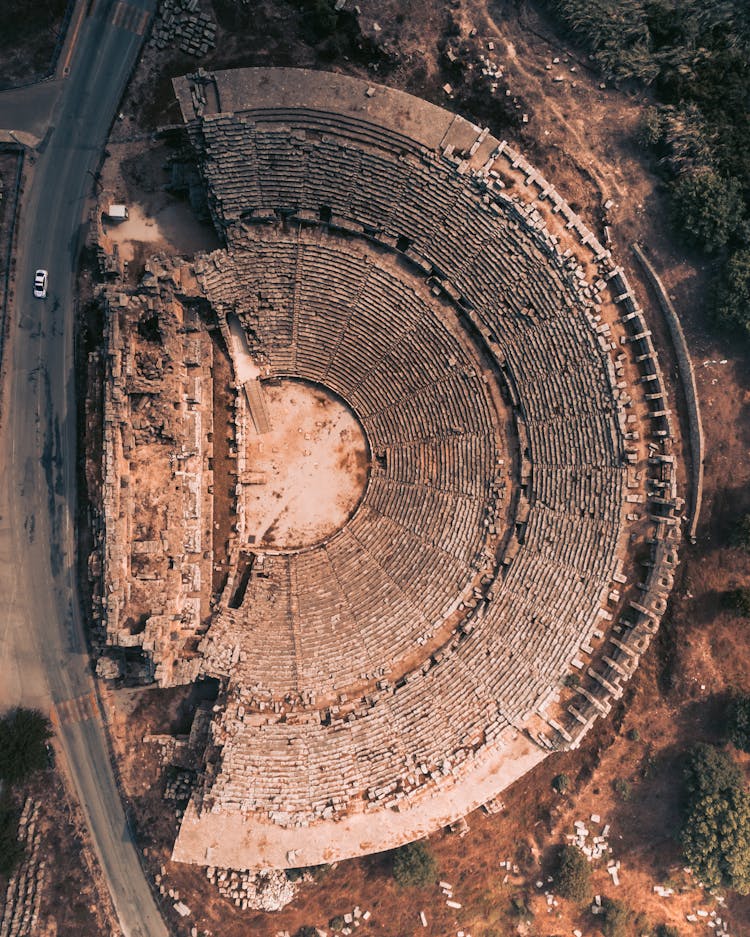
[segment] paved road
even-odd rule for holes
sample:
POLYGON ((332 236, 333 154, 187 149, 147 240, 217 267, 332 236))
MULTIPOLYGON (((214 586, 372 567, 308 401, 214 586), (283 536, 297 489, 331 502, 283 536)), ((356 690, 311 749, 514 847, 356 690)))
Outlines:
POLYGON ((105 737, 95 706, 94 687, 80 619, 75 573, 76 413, 72 363, 74 276, 86 201, 115 108, 140 47, 152 0, 96 0, 80 23, 65 80, 52 117, 53 127, 43 152, 37 156, 31 181, 23 201, 17 253, 16 297, 7 352, 7 376, 3 400, 3 437, 0 452, 0 589, 0 652, 2 656, 2 702, 52 703, 61 743, 126 937, 167 937, 167 932, 142 871, 111 769, 105 737), (47 301, 33 299, 32 284, 34 268, 46 266, 51 277, 47 301))

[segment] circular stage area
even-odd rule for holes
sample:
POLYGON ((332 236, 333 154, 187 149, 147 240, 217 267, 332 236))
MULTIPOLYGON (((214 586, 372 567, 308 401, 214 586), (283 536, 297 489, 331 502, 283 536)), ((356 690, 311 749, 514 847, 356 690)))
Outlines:
POLYGON ((245 445, 251 483, 245 487, 246 540, 249 546, 284 551, 299 550, 326 540, 348 521, 364 494, 369 472, 368 444, 361 426, 350 409, 335 396, 320 386, 298 381, 279 380, 264 383, 264 395, 271 429, 262 435, 249 434, 245 445))

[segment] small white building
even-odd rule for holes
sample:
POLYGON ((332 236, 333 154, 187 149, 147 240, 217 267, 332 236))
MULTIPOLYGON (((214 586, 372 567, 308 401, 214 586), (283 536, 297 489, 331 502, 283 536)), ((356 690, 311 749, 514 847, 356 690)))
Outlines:
POLYGON ((119 222, 127 220, 129 216, 127 206, 124 204, 110 204, 105 214, 105 216, 108 221, 119 222))

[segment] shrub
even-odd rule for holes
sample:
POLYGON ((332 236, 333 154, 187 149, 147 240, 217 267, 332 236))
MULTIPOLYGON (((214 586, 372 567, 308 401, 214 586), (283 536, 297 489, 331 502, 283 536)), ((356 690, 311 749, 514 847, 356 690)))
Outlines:
POLYGON ((11 709, 0 721, 0 778, 12 785, 25 780, 32 774, 47 767, 47 756, 46 743, 52 734, 49 721, 40 711, 20 708, 11 709))
POLYGON ((8 796, 4 795, 0 800, 0 876, 9 877, 18 865, 24 854, 24 849, 18 838, 18 828, 19 812, 8 796))
POLYGON ((393 858, 393 875, 398 884, 402 886, 424 886, 434 882, 437 874, 437 866, 433 855, 428 846, 421 842, 412 842, 395 851, 393 858))
POLYGON ((308 18, 313 40, 320 39, 330 36, 334 33, 338 24, 338 17, 332 3, 327 0, 310 0, 306 4, 308 18))
POLYGON ((739 615, 743 617, 750 617, 750 589, 746 588, 737 588, 724 594, 724 600, 726 607, 734 611, 739 615))
POLYGON ((334 931, 340 931, 344 928, 345 924, 344 918, 340 915, 337 915, 330 919, 329 923, 329 927, 334 931))
POLYGON ((638 143, 645 148, 650 148, 654 147, 661 141, 663 133, 663 124, 661 115, 657 107, 647 107, 643 109, 636 135, 638 143))
POLYGON ((510 907, 510 912, 512 917, 521 920, 527 919, 533 915, 528 906, 526 898, 521 895, 516 895, 511 898, 510 907))
POLYGON ((676 927, 662 923, 656 928, 655 937, 680 937, 680 934, 676 927))
POLYGON ((630 798, 632 794, 632 786, 630 782, 623 778, 616 778, 613 783, 613 787, 618 796, 624 801, 627 802, 630 798))
MULTIPOLYGON (((721 271, 716 282, 714 307, 717 318, 727 326, 737 326, 750 332, 750 249, 738 249, 731 255, 721 271)), ((745 514, 740 521, 736 533, 738 541, 732 545, 740 546, 744 549, 750 551, 750 515, 745 514)))
POLYGON ((630 741, 637 742, 641 739, 640 733, 637 728, 631 728, 627 733, 627 737, 630 741))
POLYGON ((725 246, 740 224, 743 212, 742 187, 736 178, 723 178, 711 168, 701 167, 681 174, 670 186, 674 219, 688 239, 711 254, 725 246))
POLYGON ((552 781, 552 787, 557 793, 562 794, 570 787, 570 780, 567 774, 562 773, 555 776, 552 781))
POLYGON ((586 901, 590 895, 590 883, 591 871, 589 863, 583 853, 576 847, 572 845, 564 845, 559 852, 555 879, 558 893, 564 897, 580 903, 586 901))
POLYGON ((739 749, 746 752, 750 752, 750 694, 735 693, 731 696, 727 709, 725 728, 727 738, 739 749))
POLYGON ((710 888, 728 887, 744 894, 750 894, 750 794, 745 785, 743 772, 727 754, 708 745, 698 744, 689 754, 684 772, 684 819, 681 836, 685 858, 701 880, 710 888))
POLYGON ((602 901, 601 921, 600 928, 605 937, 625 937, 631 917, 631 913, 629 909, 620 902, 606 897, 602 901))
MULTIPOLYGON (((731 546, 750 552, 750 513, 744 513, 735 524, 730 535, 730 542, 731 546)), ((750 305, 750 251, 748 251, 748 256, 747 260, 748 268, 748 279, 747 283, 748 293, 745 304, 750 305)))
POLYGON ((302 925, 296 932, 295 937, 317 937, 317 930, 315 926, 309 925, 302 925))

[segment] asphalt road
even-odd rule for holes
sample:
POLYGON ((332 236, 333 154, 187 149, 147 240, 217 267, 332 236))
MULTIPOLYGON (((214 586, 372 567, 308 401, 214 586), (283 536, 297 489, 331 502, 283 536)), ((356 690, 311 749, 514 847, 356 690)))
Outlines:
POLYGON ((116 107, 140 48, 152 0, 96 0, 77 26, 76 40, 44 150, 36 158, 30 182, 23 199, 16 259, 16 296, 11 318, 2 417, 0 520, 0 644, 4 702, 51 702, 59 739, 126 937, 165 937, 168 933, 145 878, 112 772, 104 731, 96 708, 93 680, 80 617, 75 565, 76 413, 73 360, 75 266, 93 178, 116 107), (49 270, 49 294, 46 301, 33 299, 33 272, 38 266, 49 270))

